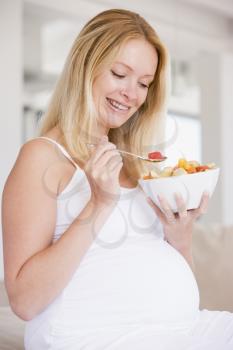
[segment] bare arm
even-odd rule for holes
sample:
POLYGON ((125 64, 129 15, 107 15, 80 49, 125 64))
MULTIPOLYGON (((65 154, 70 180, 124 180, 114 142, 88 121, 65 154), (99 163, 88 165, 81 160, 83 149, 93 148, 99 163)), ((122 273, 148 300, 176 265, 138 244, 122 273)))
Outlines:
POLYGON ((16 163, 5 185, 3 196, 3 239, 5 274, 5 281, 11 306, 14 312, 24 320, 29 320, 42 311, 48 304, 54 300, 68 283, 83 257, 93 241, 92 225, 96 215, 98 215, 98 225, 95 232, 99 231, 113 209, 113 206, 104 204, 90 200, 80 214, 73 222, 56 243, 52 244, 52 237, 55 229, 56 213, 56 196, 52 196, 46 189, 42 180, 46 171, 46 182, 55 194, 59 184, 54 182, 54 167, 50 167, 53 157, 50 152, 47 145, 43 145, 45 152, 37 151, 38 145, 34 142, 23 147, 16 163), (91 218, 85 221, 87 217, 91 218))

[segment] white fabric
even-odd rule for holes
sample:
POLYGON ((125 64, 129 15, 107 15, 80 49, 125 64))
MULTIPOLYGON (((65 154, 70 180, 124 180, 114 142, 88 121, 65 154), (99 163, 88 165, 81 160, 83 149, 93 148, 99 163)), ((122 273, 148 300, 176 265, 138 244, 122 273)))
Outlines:
MULTIPOLYGON (((45 310, 26 325, 25 340, 25 350, 39 350, 44 349, 59 350, 104 350, 151 350, 202 350, 233 349, 233 314, 223 312, 199 311, 199 294, 195 278, 189 266, 183 257, 163 239, 162 227, 138 186, 136 189, 121 188, 121 197, 117 205, 83 259, 68 285, 56 299, 45 310)), ((57 198, 57 218, 54 241, 58 240, 71 223, 79 214, 90 198, 90 188, 84 170, 77 168, 67 187, 57 198)), ((93 225, 93 238, 95 235, 95 229, 93 225)))

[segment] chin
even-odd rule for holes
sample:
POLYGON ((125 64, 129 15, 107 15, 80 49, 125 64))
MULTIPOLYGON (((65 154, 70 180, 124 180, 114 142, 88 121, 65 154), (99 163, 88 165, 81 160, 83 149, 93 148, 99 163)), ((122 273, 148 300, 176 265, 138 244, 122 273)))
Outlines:
POLYGON ((106 118, 107 124, 111 124, 112 126, 119 127, 126 123, 131 117, 133 115, 120 115, 122 114, 115 112, 117 113, 108 113, 106 118))
POLYGON ((112 129, 121 127, 123 125, 127 122, 128 119, 123 122, 117 121, 119 122, 112 123, 108 123, 108 127, 112 129))

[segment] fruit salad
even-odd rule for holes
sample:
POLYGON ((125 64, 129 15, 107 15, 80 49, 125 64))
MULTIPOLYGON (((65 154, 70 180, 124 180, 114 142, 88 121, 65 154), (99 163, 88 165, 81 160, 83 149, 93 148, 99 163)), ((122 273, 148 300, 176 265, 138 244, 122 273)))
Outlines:
POLYGON ((165 177, 176 176, 187 174, 191 174, 201 172, 208 171, 208 170, 216 168, 216 167, 215 163, 208 163, 204 165, 203 165, 196 161, 195 160, 189 161, 184 158, 180 158, 175 166, 171 167, 172 166, 167 166, 160 170, 160 169, 156 170, 152 170, 147 174, 145 174, 141 177, 145 180, 149 179, 153 179, 165 177))

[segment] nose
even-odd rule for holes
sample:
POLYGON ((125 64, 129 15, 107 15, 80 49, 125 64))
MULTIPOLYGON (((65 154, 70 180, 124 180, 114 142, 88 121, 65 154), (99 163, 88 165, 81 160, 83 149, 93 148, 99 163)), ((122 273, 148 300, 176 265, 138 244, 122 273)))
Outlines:
POLYGON ((121 90, 121 95, 125 98, 130 101, 136 100, 137 98, 137 86, 135 84, 131 83, 132 84, 127 84, 127 86, 124 86, 121 90))

